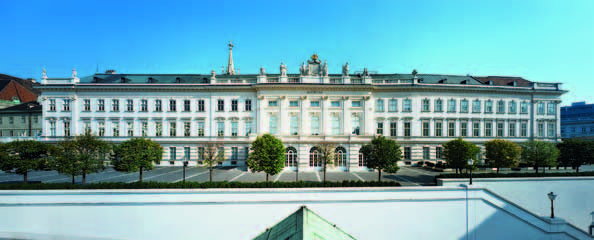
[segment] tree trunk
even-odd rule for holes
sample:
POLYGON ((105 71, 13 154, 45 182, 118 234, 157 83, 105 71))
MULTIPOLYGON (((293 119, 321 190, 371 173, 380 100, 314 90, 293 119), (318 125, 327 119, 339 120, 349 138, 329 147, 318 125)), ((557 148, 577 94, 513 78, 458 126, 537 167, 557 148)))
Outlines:
POLYGON ((457 175, 458 173, 458 168, 455 168, 456 172, 457 175))
POLYGON ((546 173, 546 166, 543 166, 543 174, 546 173))
POLYGON ((579 166, 576 166, 576 173, 579 173, 579 166))
POLYGON ((325 187, 326 184, 326 164, 324 164, 323 175, 323 181, 325 187))
POLYGON ((538 165, 535 165, 534 168, 537 174, 538 174, 539 169, 538 165))
POLYGON ((496 172, 498 175, 499 173, 499 167, 495 168, 497 169, 496 172))
POLYGON ((139 182, 142 182, 143 174, 143 169, 144 168, 140 167, 139 178, 139 182))
POLYGON ((28 172, 25 172, 23 176, 24 178, 24 183, 27 184, 27 176, 28 172))
POLYGON ((84 185, 86 182, 86 173, 83 172, 82 179, 82 184, 84 185))
POLYGON ((209 169, 209 173, 210 175, 209 179, 212 184, 212 175, 213 171, 212 164, 209 169))
POLYGON ((270 181, 269 180, 269 175, 270 174, 266 173, 266 182, 270 181))
POLYGON ((382 173, 381 169, 378 169, 378 182, 381 182, 381 171, 382 173))
POLYGON ((75 184, 75 174, 72 174, 72 184, 75 184))

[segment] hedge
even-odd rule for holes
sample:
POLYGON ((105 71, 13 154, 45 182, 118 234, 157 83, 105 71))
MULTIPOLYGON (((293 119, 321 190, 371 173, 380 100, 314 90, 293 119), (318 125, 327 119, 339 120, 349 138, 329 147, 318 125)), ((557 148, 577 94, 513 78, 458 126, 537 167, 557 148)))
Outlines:
MULTIPOLYGON (((499 178, 532 177, 565 177, 588 176, 594 176, 594 171, 590 171, 588 172, 578 172, 580 173, 570 172, 540 173, 504 173, 499 174, 495 173, 478 173, 472 174, 472 178, 499 178)), ((449 173, 447 174, 442 174, 435 176, 436 180, 440 178, 444 179, 449 178, 469 178, 469 173, 454 174, 456 173, 449 173)))
POLYGON ((142 182, 126 183, 118 182, 90 183, 85 185, 64 183, 46 183, 26 184, 22 183, 0 184, 0 190, 40 190, 63 189, 196 189, 219 188, 309 188, 332 187, 390 187, 401 186, 399 182, 389 181, 378 182, 374 181, 362 182, 364 181, 350 181, 346 180, 341 182, 326 182, 326 184, 319 182, 306 182, 302 181, 294 182, 214 182, 188 182, 184 183, 180 182, 175 183, 161 182, 142 182))

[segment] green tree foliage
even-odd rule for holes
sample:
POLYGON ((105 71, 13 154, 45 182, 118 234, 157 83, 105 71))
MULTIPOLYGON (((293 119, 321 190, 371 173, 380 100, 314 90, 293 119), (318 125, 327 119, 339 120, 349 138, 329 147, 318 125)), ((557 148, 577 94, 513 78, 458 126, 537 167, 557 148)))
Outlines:
POLYGON ((15 141, 0 145, 0 169, 4 171, 13 171, 18 174, 23 176, 24 183, 27 183, 28 172, 35 170, 41 170, 49 167, 53 157, 58 153, 57 148, 54 146, 37 141, 31 140, 27 140, 23 141, 15 141))
POLYGON ((500 168, 509 168, 518 166, 521 153, 521 147, 517 144, 513 142, 505 140, 499 139, 493 139, 495 140, 486 141, 484 144, 486 152, 486 159, 489 166, 492 167, 497 168, 497 174, 500 168))
POLYGON ((336 146, 327 142, 323 142, 316 146, 318 149, 319 153, 318 160, 322 163, 323 175, 323 181, 325 184, 326 180, 327 166, 333 164, 336 158, 336 152, 335 154, 336 146))
POLYGON ((213 168, 221 162, 224 161, 224 153, 219 150, 222 146, 223 145, 218 145, 213 143, 209 143, 207 144, 198 146, 200 159, 197 160, 197 163, 200 164, 201 160, 203 165, 209 167, 210 181, 211 183, 213 180, 213 168))
POLYGON ((369 156, 366 162, 368 168, 375 169, 378 171, 378 181, 381 181, 381 175, 382 171, 389 173, 396 173, 399 169, 397 162, 402 159, 402 153, 399 144, 395 141, 391 139, 385 138, 383 135, 378 137, 373 138, 370 145, 363 149, 368 152, 369 156))
POLYGON ((264 134, 264 135, 257 137, 255 141, 252 143, 251 150, 250 154, 247 160, 247 164, 252 172, 266 172, 266 181, 269 182, 269 175, 273 176, 281 172, 284 166, 285 148, 281 140, 277 138, 270 134, 264 134))
POLYGON ((557 162, 556 161, 559 155, 559 151, 552 142, 538 141, 527 141, 521 144, 522 150, 521 156, 523 161, 534 166, 536 173, 539 171, 539 167, 556 166, 557 162))
POLYGON ((477 154, 480 152, 480 148, 474 144, 466 141, 461 138, 449 141, 444 144, 443 156, 449 167, 456 169, 456 173, 463 168, 468 167, 468 159, 474 159, 475 164, 478 164, 477 154))
POLYGON ((61 152, 54 160, 53 168, 57 170, 60 174, 71 175, 73 184, 74 184, 74 177, 78 175, 82 175, 82 184, 86 183, 86 174, 96 173, 105 170, 104 161, 108 159, 111 147, 108 143, 88 133, 85 134, 78 136, 73 140, 67 140, 59 143, 58 145, 60 148, 61 152))
POLYGON ((132 172, 139 171, 139 181, 142 182, 142 175, 144 170, 151 170, 155 168, 153 164, 159 164, 162 159, 163 153, 163 148, 157 143, 149 139, 139 138, 134 138, 126 141, 117 146, 114 151, 114 156, 112 163, 116 171, 127 172, 132 172))
POLYGON ((567 139, 562 142, 557 144, 557 148, 559 149, 560 153, 558 160, 559 160, 559 164, 563 165, 565 167, 570 166, 574 168, 578 173, 580 166, 584 163, 594 163, 594 142, 590 142, 579 139, 567 139))

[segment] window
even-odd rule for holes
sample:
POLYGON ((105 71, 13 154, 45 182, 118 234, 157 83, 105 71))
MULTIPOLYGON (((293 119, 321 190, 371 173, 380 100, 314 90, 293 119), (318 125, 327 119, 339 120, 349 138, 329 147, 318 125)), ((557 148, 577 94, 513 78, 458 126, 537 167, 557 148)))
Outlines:
POLYGON ((516 135, 516 123, 514 122, 509 122, 508 129, 508 136, 511 137, 515 137, 516 135))
POLYGON ((63 102, 63 111, 69 112, 70 111, 70 107, 71 99, 64 99, 63 102))
POLYGON ((148 100, 144 99, 142 99, 141 102, 141 110, 139 111, 143 112, 147 112, 148 110, 148 100))
POLYGON ((98 128, 99 128, 98 132, 98 136, 103 137, 101 136, 105 136, 105 123, 104 121, 100 121, 99 123, 98 121, 98 128))
POLYGON ((377 127, 376 134, 379 135, 383 135, 383 122, 379 121, 377 123, 377 127))
POLYGON ((547 114, 550 115, 555 115, 556 111, 556 104, 551 102, 547 104, 547 114))
POLYGON ((517 110, 517 103, 515 101, 511 101, 508 105, 509 111, 509 113, 511 113, 515 114, 517 110))
POLYGON ((473 135, 474 137, 478 137, 480 132, 480 123, 478 122, 474 122, 473 125, 473 135))
POLYGON ((361 101, 352 101, 352 107, 358 107, 356 108, 361 107, 361 101))
POLYGON ((528 102, 522 102, 521 105, 520 113, 525 114, 529 113, 528 112, 528 102))
POLYGON ((163 125, 162 122, 156 122, 155 125, 155 132, 156 130, 155 135, 158 136, 162 136, 163 125))
POLYGON ((160 99, 156 99, 158 100, 155 100, 155 112, 161 112, 162 110, 162 101, 160 99))
POLYGON ((249 136, 250 133, 251 135, 252 131, 252 122, 249 120, 247 120, 245 124, 247 125, 245 125, 246 131, 246 136, 249 136))
POLYGON ((435 102, 435 107, 434 111, 437 112, 443 112, 443 104, 441 99, 437 99, 435 102))
POLYGON ((422 112, 429 112, 430 110, 430 103, 429 99, 423 99, 422 102, 422 112))
POLYGON ((127 135, 130 136, 134 136, 134 132, 133 121, 128 121, 127 124, 127 135))
POLYGON ((293 101, 289 101, 289 107, 299 107, 299 102, 295 100, 291 100, 293 101))
POLYGON ((320 155, 319 151, 317 147, 312 147, 310 150, 309 166, 312 167, 321 167, 322 165, 320 159, 320 155))
POLYGON ((498 122, 497 125, 497 137, 503 137, 504 127, 504 123, 502 122, 498 122))
POLYGON ((189 161, 190 159, 190 147, 184 147, 184 161, 189 161))
MULTIPOLYGON (((205 148, 200 146, 201 147, 197 147, 197 158, 200 160, 204 160, 204 154, 205 148)), ((202 164, 202 161, 200 161, 199 164, 202 164)))
POLYGON ((477 101, 476 99, 473 103, 473 113, 480 113, 481 111, 481 101, 477 99, 477 101))
POLYGON ((299 125, 298 116, 296 115, 291 115, 289 120, 290 130, 290 135, 298 135, 299 133, 299 125))
POLYGON ((231 147, 231 160, 237 160, 238 158, 238 147, 231 147))
POLYGON ((9 124, 14 124, 14 117, 13 116, 9 116, 9 124))
POLYGON ((101 99, 97 99, 97 112, 105 112, 105 100, 101 99))
POLYGON ((190 110, 191 108, 191 104, 190 100, 184 100, 184 107, 183 111, 186 112, 192 111, 190 110))
POLYGON ((233 99, 231 102, 231 111, 236 112, 238 111, 238 101, 237 99, 233 99))
POLYGON ((391 112, 396 112, 397 110, 398 100, 396 99, 391 99, 389 100, 389 104, 388 108, 389 107, 388 111, 391 112))
POLYGON ((546 136, 544 134, 544 128, 545 126, 543 122, 539 122, 537 125, 538 129, 538 137, 542 137, 546 136))
POLYGON ((278 101, 274 100, 270 100, 268 103, 268 106, 271 107, 277 107, 278 105, 278 101))
POLYGON ((204 127, 205 129, 205 123, 203 122, 198 122, 197 124, 197 128, 198 136, 204 136, 205 132, 204 127))
POLYGON ((218 121, 217 124, 217 136, 224 136, 225 128, 224 130, 225 125, 224 127, 224 122, 222 121, 218 121))
POLYGON ((312 135, 320 135, 320 119, 318 115, 313 115, 311 119, 311 131, 312 135))
POLYGON ((340 106, 340 101, 331 101, 330 107, 340 107, 341 105, 340 106))
POLYGON ((361 167, 366 167, 366 163, 368 158, 368 156, 365 156, 361 150, 361 148, 359 152, 358 166, 361 167))
POLYGON ((184 136, 186 137, 190 136, 191 130, 191 123, 189 122, 185 122, 183 123, 184 125, 184 136))
POLYGON ((26 123, 26 117, 25 116, 21 116, 21 123, 26 123))
POLYGON ((111 122, 112 132, 112 136, 117 137, 120 135, 119 132, 119 123, 115 121, 113 121, 111 122))
POLYGON ((127 111, 129 112, 133 112, 134 110, 133 105, 134 107, 134 104, 133 99, 127 99, 127 111))
POLYGON ((115 112, 119 112, 119 99, 112 99, 112 111, 115 112))
POLYGON ((411 135, 411 122, 409 121, 405 122, 404 123, 404 136, 406 137, 410 137, 411 135))
POLYGON ((376 111, 381 112, 385 111, 384 110, 384 100, 382 99, 377 99, 376 102, 376 111))
POLYGON ((352 134, 357 135, 361 134, 360 133, 360 118, 358 114, 352 116, 352 134))
POLYGON ((70 121, 65 121, 63 122, 64 132, 64 136, 68 136, 72 135, 69 133, 71 132, 70 129, 70 121))
POLYGON ((436 146, 436 159, 443 159, 443 147, 438 146, 437 148, 436 146))
POLYGON ((403 111, 406 112, 411 112, 412 110, 412 104, 411 99, 404 99, 403 104, 403 111))
MULTIPOLYGON (((84 99, 83 102, 83 111, 89 112, 91 110, 90 103, 90 99, 84 99)), ((50 102, 50 111, 52 111, 51 104, 51 99, 50 102)), ((54 109, 53 111, 55 111, 55 106, 54 109)))
POLYGON ((276 115, 271 115, 269 119, 269 130, 270 134, 275 135, 279 134, 278 133, 278 119, 276 115))
POLYGON ((251 99, 246 99, 245 102, 245 111, 252 111, 252 103, 251 99))
POLYGON ((204 112, 205 110, 205 101, 201 99, 202 100, 198 100, 198 112, 204 112))
POLYGON ((397 136, 397 122, 393 121, 391 122, 390 123, 390 136, 397 136))
POLYGON ((330 126, 332 134, 333 135, 341 135, 340 126, 340 117, 336 114, 332 114, 330 117, 330 126))
POLYGON ((84 131, 86 134, 90 134, 91 132, 91 123, 89 122, 85 122, 83 123, 84 125, 84 131))
POLYGON ((466 122, 461 122, 460 131, 460 136, 465 137, 468 135, 468 123, 466 122))
POLYGON ((549 122, 547 126, 547 136, 550 137, 555 137, 556 133, 556 126, 555 122, 549 122))
POLYGON ((238 136, 238 122, 236 121, 232 121, 231 124, 231 136, 238 136))
POLYGON ((435 124, 435 136, 442 136, 443 130, 442 126, 443 122, 439 121, 437 121, 433 124, 435 124))
POLYGON ((499 100, 501 101, 498 101, 497 106, 497 113, 501 114, 505 113, 505 102, 503 100, 499 100))
POLYGON ((491 137, 492 135, 492 122, 485 122, 485 137, 491 137))
POLYGON ((49 99, 49 111, 56 111, 56 103, 55 99, 49 99))
POLYGON ((343 167, 347 166, 347 160, 346 149, 342 147, 337 147, 335 150, 336 161, 335 162, 335 166, 339 167, 343 167))
POLYGON ((169 125, 169 136, 176 136, 176 122, 170 122, 169 125))
POLYGON ((422 136, 429 136, 429 122, 422 122, 422 136))
MULTIPOLYGON (((56 121, 52 121, 54 120, 50 121, 50 136, 56 136, 56 121)), ((11 136, 14 136, 14 133, 11 133, 11 136)))
POLYGON ((172 112, 176 112, 176 100, 174 99, 170 99, 169 102, 169 111, 172 112))
POLYGON ((148 136, 148 122, 146 121, 142 121, 141 124, 141 136, 145 137, 148 136))
POLYGON ((297 164, 297 150, 293 147, 287 147, 286 152, 286 158, 285 167, 295 167, 297 164))
POLYGON ((543 102, 538 102, 537 107, 537 114, 540 115, 544 115, 545 113, 545 103, 543 102))
MULTIPOLYGON (((217 101, 217 111, 224 111, 224 100, 220 99, 218 100, 217 101)), ((247 105, 246 106, 247 108, 247 105)))
POLYGON ((411 160, 411 148, 409 147, 404 147, 404 159, 407 160, 411 160))
POLYGON ((456 101, 455 99, 451 99, 449 100, 448 101, 448 112, 452 113, 456 112, 456 101))
POLYGON ((311 101, 310 103, 310 107, 320 107, 320 101, 311 101))
POLYGON ((423 159, 428 160, 430 159, 430 148, 428 147, 423 147, 423 159))
POLYGON ((455 123, 454 121, 450 121, 449 123, 448 121, 448 136, 450 137, 454 137, 455 135, 455 123))
POLYGON ((486 102, 485 100, 485 113, 493 113, 493 102, 491 100, 487 100, 486 102))
POLYGON ((523 137, 527 137, 527 123, 525 122, 523 122, 519 125, 521 125, 521 129, 519 130, 521 130, 520 134, 522 134, 519 136, 523 137))
POLYGON ((170 154, 170 164, 173 165, 175 160, 176 160, 176 147, 171 147, 169 148, 170 154))
POLYGON ((460 112, 463 113, 468 113, 469 111, 469 104, 468 100, 464 99, 462 101, 461 99, 460 106, 461 104, 460 108, 460 112))

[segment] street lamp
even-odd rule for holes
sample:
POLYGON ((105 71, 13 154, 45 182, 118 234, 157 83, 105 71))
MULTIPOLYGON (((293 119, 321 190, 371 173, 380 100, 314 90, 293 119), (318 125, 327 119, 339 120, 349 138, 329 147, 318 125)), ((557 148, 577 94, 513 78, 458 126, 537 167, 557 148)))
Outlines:
POLYGON ((469 185, 472 185, 472 173, 473 163, 474 163, 473 159, 469 159, 468 162, 467 162, 470 167, 470 180, 469 185))
POLYGON ((558 195, 557 195, 552 192, 548 193, 547 195, 551 202, 551 217, 549 218, 553 219, 554 217, 554 201, 558 195))
POLYGON ((28 106, 27 110, 28 114, 28 136, 31 137, 32 137, 32 125, 31 121, 32 113, 31 114, 32 109, 34 106, 33 104, 29 104, 26 106, 28 106))
POLYGON ((188 166, 189 162, 188 160, 184 160, 183 165, 183 182, 185 185, 186 173, 186 167, 188 166))
POLYGON ((592 216, 592 222, 590 226, 589 227, 589 233, 592 237, 594 229, 594 228, 594 211, 589 214, 592 216))

